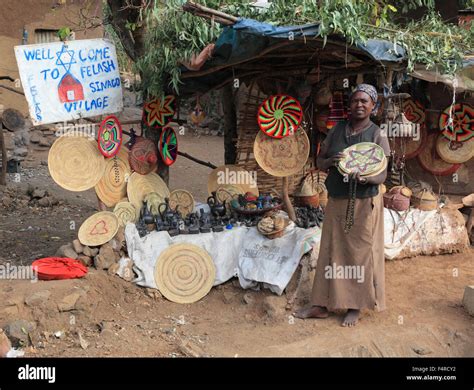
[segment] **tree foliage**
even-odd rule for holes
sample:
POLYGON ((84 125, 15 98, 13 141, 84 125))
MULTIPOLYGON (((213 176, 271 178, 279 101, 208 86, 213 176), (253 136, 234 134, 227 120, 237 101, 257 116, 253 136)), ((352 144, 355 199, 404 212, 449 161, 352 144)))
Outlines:
MULTIPOLYGON (((406 50, 409 70, 413 69, 416 63, 425 64, 429 69, 437 67, 440 72, 454 74, 462 65, 463 56, 473 52, 472 46, 474 27, 469 30, 444 22, 434 10, 434 0, 406 0, 402 1, 376 0, 275 0, 266 8, 256 8, 247 1, 229 0, 200 0, 199 4, 236 16, 254 19, 276 25, 293 25, 320 22, 320 36, 325 42, 330 34, 336 34, 344 36, 349 44, 365 41, 370 38, 385 39, 392 42, 401 46, 406 50), (422 6, 428 9, 422 19, 402 25, 394 21, 400 13, 422 6)), ((165 1, 145 1, 146 6, 140 12, 140 22, 145 26, 144 49, 141 56, 136 59, 136 68, 142 77, 143 91, 146 96, 161 96, 167 90, 179 94, 181 63, 190 60, 192 56, 200 52, 207 44, 215 42, 222 29, 217 23, 191 14, 181 9, 186 0, 167 0, 165 1)), ((136 25, 128 23, 131 34, 135 33, 136 25)))

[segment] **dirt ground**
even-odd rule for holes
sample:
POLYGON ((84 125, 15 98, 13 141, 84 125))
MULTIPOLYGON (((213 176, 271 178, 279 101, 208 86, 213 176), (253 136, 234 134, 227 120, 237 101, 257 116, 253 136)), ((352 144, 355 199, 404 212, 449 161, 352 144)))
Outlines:
MULTIPOLYGON (((474 322, 461 305, 465 285, 474 283, 474 251, 472 247, 467 252, 453 255, 422 257, 386 262, 386 277, 387 310, 379 313, 364 311, 360 324, 352 329, 340 327, 342 313, 336 313, 325 320, 301 320, 293 318, 290 310, 285 310, 286 296, 278 297, 268 291, 243 291, 235 279, 216 287, 202 300, 189 306, 169 302, 154 291, 138 287, 106 272, 91 268, 84 279, 60 281, 40 281, 0 280, 0 328, 19 318, 31 322, 37 328, 31 332, 25 348, 26 356, 309 356, 474 356, 474 322)), ((5 207, 0 203, 0 263, 30 264, 36 258, 53 255, 57 248, 75 238, 82 221, 95 211, 96 199, 93 191, 78 193, 65 191, 55 184, 49 176, 46 164, 47 152, 29 156, 19 182, 8 184, 20 194, 29 184, 48 191, 60 201, 59 205, 46 208, 29 206, 5 207)), ((170 189, 183 188, 192 192, 198 201, 205 201, 207 174, 211 170, 180 157, 171 170, 170 189)), ((223 163, 223 137, 187 135, 180 138, 180 149, 217 165, 223 163)), ((307 280, 296 306, 305 304, 312 283, 307 280)))

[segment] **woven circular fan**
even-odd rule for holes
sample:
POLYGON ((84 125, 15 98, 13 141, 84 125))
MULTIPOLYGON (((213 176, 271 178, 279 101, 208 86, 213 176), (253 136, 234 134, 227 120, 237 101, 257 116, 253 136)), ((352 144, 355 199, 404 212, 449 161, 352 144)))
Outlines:
POLYGON ((173 190, 170 195, 169 202, 170 207, 174 210, 178 207, 177 211, 180 212, 183 217, 184 218, 194 211, 195 202, 193 197, 191 193, 185 190, 173 190))
POLYGON ((254 144, 254 155, 257 162, 264 171, 274 176, 281 177, 290 176, 299 172, 304 168, 308 158, 310 150, 310 143, 305 131, 300 127, 293 136, 277 139, 265 136, 264 132, 259 132, 256 137, 254 144))
POLYGON ((164 97, 164 102, 162 106, 161 99, 155 99, 149 102, 144 104, 143 113, 143 120, 145 124, 149 127, 161 127, 165 126, 170 122, 173 117, 175 113, 175 97, 172 95, 168 95, 164 97))
POLYGON ((275 95, 269 97, 260 105, 257 118, 260 129, 268 136, 276 138, 282 138, 294 134, 298 128, 302 120, 303 112, 301 105, 295 98, 287 95, 275 95))
POLYGON ((216 196, 219 201, 219 202, 224 203, 224 201, 226 201, 226 205, 230 207, 230 203, 233 198, 239 195, 243 195, 246 193, 245 192, 240 186, 236 185, 221 185, 217 188, 216 192, 216 196))
POLYGON ((57 184, 66 189, 72 191, 83 191, 94 187, 101 179, 105 170, 105 160, 98 150, 96 142, 82 136, 70 136, 66 135, 57 139, 52 146, 48 155, 48 166, 50 174, 53 179, 57 184))
POLYGON ((168 300, 178 303, 192 303, 199 300, 209 293, 214 283, 216 272, 214 264, 212 259, 208 252, 195 245, 182 243, 172 245, 162 252, 157 260, 155 268, 155 281, 159 290, 168 300))
POLYGON ((426 117, 424 107, 417 101, 410 99, 406 99, 403 104, 403 111, 408 120, 421 125, 425 124, 426 117))
POLYGON ((117 217, 114 213, 107 211, 103 211, 94 214, 85 220, 79 229, 78 234, 78 238, 81 244, 89 246, 96 246, 104 244, 113 238, 117 232, 119 227, 119 222, 117 217))
POLYGON ((165 165, 169 166, 176 162, 178 150, 178 145, 176 133, 172 127, 164 127, 162 130, 159 142, 159 151, 163 161, 165 165))
POLYGON ((126 200, 125 201, 121 201, 116 204, 113 213, 117 216, 120 226, 126 226, 127 223, 136 223, 139 216, 137 211, 133 205, 126 200))
POLYGON ((105 118, 101 123, 99 130, 98 137, 98 145, 100 151, 104 157, 109 158, 115 156, 119 151, 121 147, 122 139, 122 128, 120 123, 117 117, 110 115, 105 118))
POLYGON ((166 184, 157 173, 150 173, 146 175, 143 175, 133 172, 128 181, 127 190, 128 199, 133 204, 137 211, 141 210, 143 201, 146 195, 152 192, 155 192, 161 196, 161 203, 163 203, 165 198, 170 196, 169 190, 166 184))
POLYGON ((447 162, 440 158, 436 151, 436 144, 437 134, 430 134, 427 139, 427 141, 423 149, 417 158, 421 166, 427 171, 435 175, 440 176, 445 176, 450 175, 456 172, 461 166, 460 164, 452 164, 447 162))
POLYGON ((436 144, 436 150, 439 156, 445 161, 449 163, 456 164, 464 163, 468 161, 474 157, 474 137, 466 141, 462 142, 448 140, 446 137, 440 134, 437 139, 436 144))
POLYGON ((420 136, 416 139, 409 137, 397 137, 393 139, 393 148, 395 152, 398 156, 405 156, 405 159, 412 159, 416 157, 421 151, 426 141, 427 135, 426 130, 424 126, 420 126, 420 136))
POLYGON ((230 185, 234 185, 240 187, 244 193, 250 192, 258 197, 259 193, 256 180, 249 172, 242 168, 234 165, 224 165, 216 168, 208 175, 208 193, 210 197, 213 191, 217 190, 219 186, 230 185))
POLYGON ((473 124, 474 120, 474 109, 471 105, 464 103, 458 103, 454 105, 452 112, 452 124, 449 124, 449 116, 450 106, 445 109, 441 114, 439 118, 439 127, 442 131, 442 134, 450 140, 462 142, 467 140, 474 136, 474 128, 473 124))
POLYGON ((385 163, 386 161, 385 154, 383 148, 375 143, 367 142, 362 142, 346 148, 343 152, 345 156, 338 164, 339 169, 344 173, 349 174, 355 171, 359 171, 362 176, 368 176, 380 171, 385 163))
POLYGON ((94 188, 100 200, 108 207, 112 207, 124 197, 126 197, 127 192, 126 188, 128 179, 131 174, 131 170, 128 159, 128 151, 124 148, 119 150, 118 154, 111 158, 106 160, 105 165, 105 171, 103 176, 94 188))
POLYGON ((157 167, 157 163, 158 159, 157 154, 156 147, 153 141, 149 139, 142 137, 136 137, 136 140, 131 149, 129 155, 129 162, 132 169, 140 174, 145 175, 155 171, 157 167))

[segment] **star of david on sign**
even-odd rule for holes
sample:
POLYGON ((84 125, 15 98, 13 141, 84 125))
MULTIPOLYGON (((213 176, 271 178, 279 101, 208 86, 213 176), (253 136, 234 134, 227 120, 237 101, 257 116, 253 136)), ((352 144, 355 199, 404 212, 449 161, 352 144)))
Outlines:
POLYGON ((74 51, 72 50, 66 50, 66 47, 67 46, 63 45, 60 51, 55 53, 57 57, 56 64, 56 65, 61 66, 64 68, 67 73, 70 69, 72 64, 75 64, 76 62, 74 58, 74 51))
POLYGON ((349 158, 346 164, 346 168, 354 168, 358 169, 358 171, 362 173, 366 172, 369 166, 377 164, 383 161, 375 156, 376 152, 376 148, 371 148, 364 151, 360 151, 354 150, 349 151, 349 158))

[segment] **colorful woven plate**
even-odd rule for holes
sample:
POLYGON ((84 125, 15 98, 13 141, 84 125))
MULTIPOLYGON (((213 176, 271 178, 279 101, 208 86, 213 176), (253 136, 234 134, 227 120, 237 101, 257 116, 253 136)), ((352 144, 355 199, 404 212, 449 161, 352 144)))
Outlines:
POLYGON ((122 142, 122 128, 120 123, 117 117, 110 115, 105 118, 101 123, 99 130, 98 139, 98 146, 100 151, 104 157, 109 158, 113 157, 119 152, 122 142))
POLYGON ((107 211, 101 211, 92 215, 85 220, 79 229, 78 234, 78 238, 81 244, 89 246, 98 246, 107 242, 113 238, 117 232, 119 227, 119 222, 117 217, 114 213, 107 211))
POLYGON ((417 101, 410 99, 406 99, 403 104, 403 111, 408 120, 421 125, 425 124, 426 117, 424 107, 417 101))
POLYGON ((346 156, 339 163, 339 169, 344 173, 348 174, 357 170, 360 172, 361 176, 368 176, 380 171, 386 159, 384 151, 382 147, 374 143, 368 142, 362 142, 346 148, 343 152, 346 156))
POLYGON ((294 134, 298 128, 302 120, 303 112, 301 105, 295 98, 287 95, 274 95, 265 100, 259 107, 257 119, 260 129, 267 135, 274 138, 282 138, 294 134))
POLYGON ((474 109, 471 105, 464 103, 458 103, 454 105, 452 112, 452 118, 453 122, 450 126, 449 121, 449 116, 450 106, 445 109, 441 114, 439 120, 439 127, 442 132, 442 134, 450 140, 462 142, 467 140, 474 136, 474 130, 473 126, 474 118, 474 109))
POLYGON ((178 150, 178 145, 176 133, 172 127, 167 126, 163 128, 161 134, 159 142, 159 151, 163 161, 165 165, 170 166, 176 162, 178 150))
POLYGON ((462 142, 448 140, 446 137, 440 134, 437 139, 436 144, 436 150, 439 156, 445 161, 449 163, 456 164, 464 163, 468 161, 474 157, 474 137, 466 141, 462 142))
POLYGON ((173 117, 175 113, 175 97, 172 95, 168 95, 164 97, 164 102, 165 103, 161 104, 161 99, 155 99, 149 102, 144 104, 143 113, 143 120, 146 125, 153 128, 166 126, 170 122, 173 117))
POLYGON ((186 217, 191 213, 194 212, 195 202, 193 197, 191 193, 185 190, 179 189, 172 191, 170 195, 169 202, 170 207, 174 210, 178 207, 177 211, 180 212, 184 219, 186 217))
POLYGON ((426 143, 417 158, 421 166, 427 171, 437 176, 445 176, 450 175, 456 172, 461 166, 461 164, 452 164, 447 162, 440 158, 436 150, 436 145, 437 134, 430 134, 427 139, 426 143))

